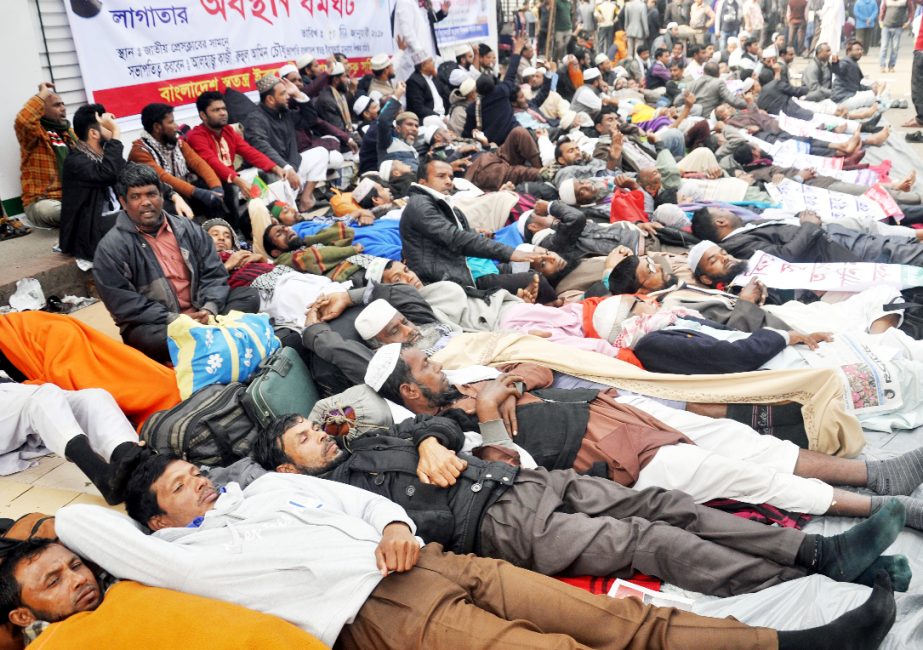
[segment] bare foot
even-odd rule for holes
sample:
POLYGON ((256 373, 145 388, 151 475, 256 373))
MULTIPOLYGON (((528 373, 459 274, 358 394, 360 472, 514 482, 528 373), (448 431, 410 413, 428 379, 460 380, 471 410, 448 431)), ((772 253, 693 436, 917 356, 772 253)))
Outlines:
POLYGON ((865 141, 866 146, 879 146, 885 142, 886 142, 890 134, 890 126, 885 126, 880 132, 870 135, 865 141))
POLYGON ((911 191, 915 183, 916 177, 916 172, 914 169, 906 178, 896 185, 895 184, 895 189, 902 191, 907 192, 911 191))
POLYGON ((833 132, 836 133, 841 134, 846 132, 847 125, 848 124, 844 123, 833 129, 833 132))
POLYGON ((313 196, 313 193, 303 192, 298 198, 298 208, 299 212, 307 212, 313 209, 313 208, 316 203, 316 201, 313 196))
POLYGON ((533 277, 531 282, 528 287, 517 290, 517 297, 521 298, 524 302, 531 304, 535 303, 538 296, 539 288, 539 277, 536 273, 533 277))

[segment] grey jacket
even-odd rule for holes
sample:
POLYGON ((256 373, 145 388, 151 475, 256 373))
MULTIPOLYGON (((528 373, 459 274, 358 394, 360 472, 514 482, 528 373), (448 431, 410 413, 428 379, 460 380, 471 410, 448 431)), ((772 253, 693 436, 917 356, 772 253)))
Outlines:
POLYGON ((696 104, 701 106, 701 116, 708 118, 717 106, 724 103, 730 104, 736 108, 745 108, 747 104, 745 99, 732 93, 725 82, 718 78, 704 75, 691 83, 688 88, 689 92, 696 96, 696 104))
MULTIPOLYGON (((166 325, 180 315, 178 300, 151 247, 123 210, 117 216, 115 225, 99 243, 94 259, 93 274, 99 294, 122 333, 139 325, 166 325)), ((229 291, 228 274, 215 250, 214 243, 201 227, 188 219, 164 214, 176 238, 190 275, 190 291, 193 307, 218 314, 224 309, 229 291)))
POLYGON ((646 4, 640 0, 631 0, 625 4, 622 10, 624 17, 624 23, 626 35, 631 38, 647 38, 648 34, 648 14, 646 4))
POLYGON ((802 85, 806 87, 810 92, 804 98, 809 101, 820 101, 830 98, 832 93, 832 69, 829 63, 823 63, 815 57, 805 67, 802 78, 802 85))
POLYGON ((257 109, 248 113, 242 120, 246 140, 253 146, 268 157, 276 164, 282 167, 290 165, 297 171, 301 162, 301 155, 298 149, 296 131, 296 113, 289 110, 274 112, 260 104, 257 109))

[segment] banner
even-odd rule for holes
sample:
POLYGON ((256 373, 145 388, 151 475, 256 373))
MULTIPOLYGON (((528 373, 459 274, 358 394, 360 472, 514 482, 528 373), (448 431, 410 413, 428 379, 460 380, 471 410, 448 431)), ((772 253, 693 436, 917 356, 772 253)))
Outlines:
MULTIPOLYGON (((440 50, 444 59, 452 61, 454 47, 461 44, 470 43, 487 43, 493 50, 497 52, 496 2, 487 0, 452 0, 450 11, 443 20, 435 24, 435 31, 440 50)), ((434 0, 433 5, 438 8, 440 4, 439 0, 434 0)))
POLYGON ((896 210, 903 216, 896 204, 887 192, 880 188, 874 192, 869 191, 864 195, 856 196, 828 190, 820 187, 800 183, 786 178, 780 184, 766 184, 766 191, 775 203, 780 203, 783 209, 792 213, 796 213, 806 210, 811 210, 817 213, 825 223, 836 223, 844 219, 849 219, 864 225, 885 219, 896 210), (891 200, 887 206, 883 205, 887 200, 891 200))
POLYGON ((92 102, 100 103, 120 118, 137 114, 147 103, 162 102, 177 106, 193 103, 202 91, 232 88, 244 92, 255 90, 255 80, 308 52, 323 60, 338 51, 348 56, 351 76, 368 73, 368 59, 376 53, 394 51, 390 19, 390 0, 171 0, 106 0, 100 11, 86 18, 74 13, 70 2, 65 3, 86 91, 92 102))
POLYGON ((791 263, 759 250, 748 261, 748 271, 733 279, 732 285, 744 286, 753 278, 757 278, 770 289, 803 289, 821 291, 859 292, 877 286, 886 285, 901 290, 909 288, 923 286, 923 267, 904 265, 860 262, 856 263, 791 263))

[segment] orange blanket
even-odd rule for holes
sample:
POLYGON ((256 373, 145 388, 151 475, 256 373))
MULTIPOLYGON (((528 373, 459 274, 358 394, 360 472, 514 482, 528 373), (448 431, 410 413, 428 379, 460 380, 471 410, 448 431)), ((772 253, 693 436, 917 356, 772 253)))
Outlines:
POLYGON ((180 398, 173 370, 157 363, 135 349, 118 342, 85 324, 68 316, 37 312, 24 312, 0 315, 0 349, 15 367, 27 377, 29 383, 52 383, 66 390, 101 388, 110 392, 125 413, 137 426, 153 413, 176 405, 180 398))
POLYGON ((125 581, 110 587, 97 611, 77 614, 47 628, 29 648, 37 650, 97 650, 101 648, 145 648, 149 650, 174 650, 184 648, 203 650, 322 650, 325 645, 304 631, 280 619, 232 604, 174 591, 145 586, 134 582, 125 581))

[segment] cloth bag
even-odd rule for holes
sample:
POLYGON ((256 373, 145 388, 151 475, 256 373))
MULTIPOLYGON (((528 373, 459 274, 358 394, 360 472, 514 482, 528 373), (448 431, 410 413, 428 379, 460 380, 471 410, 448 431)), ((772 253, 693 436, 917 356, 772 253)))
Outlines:
POLYGON ((632 190, 628 191, 624 190, 616 189, 611 196, 610 219, 610 223, 614 223, 618 221, 626 221, 634 223, 641 222, 649 222, 648 217, 644 210, 644 193, 640 190, 632 190))
POLYGON ((199 389, 212 384, 228 384, 232 382, 245 382, 259 368, 262 361, 281 346, 266 314, 248 314, 232 310, 229 314, 210 318, 208 325, 204 325, 185 315, 180 316, 168 325, 168 346, 181 398, 186 399, 199 389))

